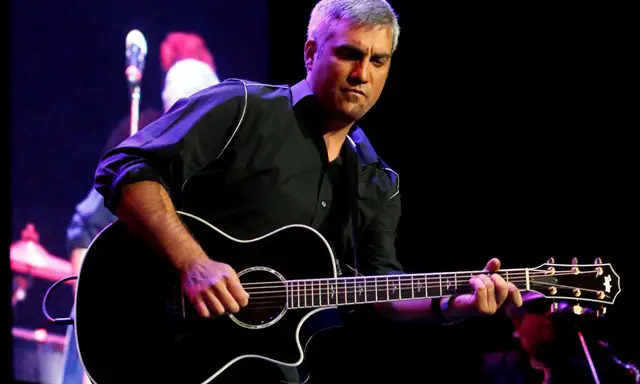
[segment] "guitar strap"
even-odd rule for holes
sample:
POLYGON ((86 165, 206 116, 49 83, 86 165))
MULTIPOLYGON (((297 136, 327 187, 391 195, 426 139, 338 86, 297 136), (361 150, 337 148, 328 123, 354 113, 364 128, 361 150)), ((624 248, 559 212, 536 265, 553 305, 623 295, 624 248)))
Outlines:
POLYGON ((358 163, 357 148, 349 137, 347 137, 348 145, 345 155, 345 166, 346 182, 349 211, 349 216, 347 223, 348 237, 350 241, 351 250, 353 258, 353 269, 356 276, 358 275, 357 262, 357 257, 359 226, 358 191, 359 179, 358 181, 359 168, 358 163))

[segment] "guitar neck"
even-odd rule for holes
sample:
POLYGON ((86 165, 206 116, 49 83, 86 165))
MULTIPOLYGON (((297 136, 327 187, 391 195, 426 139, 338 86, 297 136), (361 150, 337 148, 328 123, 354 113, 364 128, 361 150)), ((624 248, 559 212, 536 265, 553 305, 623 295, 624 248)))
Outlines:
MULTIPOLYGON (((364 304, 416 299, 447 297, 455 294, 472 293, 473 289, 469 283, 471 277, 486 272, 478 271, 463 272, 431 273, 348 277, 321 279, 290 280, 286 282, 287 297, 287 304, 289 309, 364 304)), ((506 281, 514 284, 518 289, 529 290, 531 270, 527 268, 502 270, 498 272, 506 281)))

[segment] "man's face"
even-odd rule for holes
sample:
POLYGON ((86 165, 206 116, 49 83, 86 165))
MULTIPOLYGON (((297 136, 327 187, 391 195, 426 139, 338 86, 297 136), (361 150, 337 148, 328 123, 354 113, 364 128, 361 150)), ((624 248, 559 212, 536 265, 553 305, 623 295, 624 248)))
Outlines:
POLYGON ((333 118, 349 123, 360 119, 375 103, 379 99, 389 73, 393 37, 391 27, 382 26, 368 27, 353 26, 346 20, 341 20, 329 30, 325 42, 310 40, 305 44, 305 64, 308 72, 307 79, 313 90, 333 118))

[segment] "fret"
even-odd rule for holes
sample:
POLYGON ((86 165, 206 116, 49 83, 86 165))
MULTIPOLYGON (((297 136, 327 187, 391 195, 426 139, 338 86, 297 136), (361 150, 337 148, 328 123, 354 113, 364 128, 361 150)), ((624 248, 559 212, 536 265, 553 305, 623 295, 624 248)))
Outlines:
POLYGON ((325 294, 325 301, 324 305, 327 306, 330 304, 329 287, 329 281, 327 280, 323 280, 321 289, 325 294))
POLYGON ((330 287, 330 285, 329 280, 324 280, 323 285, 324 283, 323 288, 327 289, 326 290, 326 301, 325 305, 327 305, 327 306, 331 304, 330 287))
POLYGON ((376 276, 374 279, 375 284, 374 282, 375 288, 375 301, 378 302, 378 286, 377 281, 378 283, 378 279, 376 276))
POLYGON ((408 276, 404 276, 402 279, 402 298, 405 299, 414 299, 415 295, 413 285, 413 277, 414 276, 410 275, 408 276))
POLYGON ((428 296, 429 298, 429 293, 428 289, 429 285, 429 281, 430 277, 426 275, 422 277, 421 281, 422 287, 421 286, 422 290, 421 297, 427 298, 428 296))
POLYGON ((413 275, 412 277, 411 275, 411 295, 412 299, 415 298, 414 285, 413 275))
POLYGON ((292 282, 291 287, 291 293, 292 299, 291 297, 292 302, 292 306, 293 308, 297 308, 296 302, 297 294, 296 290, 295 289, 295 282, 292 282))
POLYGON ((331 289, 329 285, 329 280, 325 280, 324 282, 324 286, 327 290, 327 303, 326 301, 325 305, 330 305, 331 303, 331 289))
POLYGON ((400 294, 401 288, 401 282, 398 276, 394 276, 392 277, 388 277, 388 300, 397 300, 401 298, 401 292, 400 294))
POLYGON ((305 280, 303 281, 303 285, 304 303, 304 307, 307 307, 307 290, 306 292, 307 281, 305 280))
POLYGON ((286 286, 287 301, 287 305, 291 310, 293 307, 293 301, 292 296, 293 298, 292 292, 290 292, 291 285, 289 281, 288 283, 287 281, 286 286))
POLYGON ((345 278, 346 279, 342 279, 342 281, 340 285, 342 290, 344 290, 344 294, 340 296, 343 297, 343 304, 349 304, 353 303, 353 290, 351 286, 352 282, 351 283, 351 279, 345 278))
POLYGON ((427 277, 425 276, 418 276, 414 279, 418 281, 414 283, 412 278, 412 280, 414 297, 418 296, 416 297, 422 298, 427 296, 426 288, 427 286, 427 277))
POLYGON ((355 279, 354 283, 355 289, 355 303, 365 303, 367 302, 366 297, 366 281, 367 279, 363 277, 360 277, 355 279))
POLYGON ((380 278, 383 279, 381 283, 377 292, 378 292, 379 297, 378 301, 387 301, 388 299, 389 282, 388 277, 384 276, 386 277, 380 278))
POLYGON ((509 282, 509 274, 507 269, 505 272, 505 280, 508 284, 509 282))
POLYGON ((444 281, 444 286, 443 293, 441 296, 447 295, 451 295, 455 293, 455 282, 452 278, 451 276, 446 276, 442 277, 441 275, 441 277, 444 281))
POLYGON ((312 280, 307 280, 309 281, 305 281, 305 296, 306 300, 305 301, 305 305, 308 307, 312 307, 314 306, 313 287, 314 281, 312 280))
POLYGON ((357 278, 350 278, 346 283, 345 281, 345 286, 347 289, 347 293, 346 297, 347 301, 348 304, 352 304, 357 302, 357 296, 356 292, 357 292, 356 286, 357 282, 357 278))
POLYGON ((369 302, 368 298, 369 292, 367 288, 367 280, 369 280, 365 278, 364 280, 363 278, 364 288, 364 303, 368 303, 369 302))
POLYGON ((429 276, 427 275, 425 279, 426 283, 426 297, 437 297, 442 296, 442 275, 438 273, 438 276, 429 276))
POLYGON ((339 297, 339 293, 337 280, 328 280, 329 290, 329 304, 333 305, 337 305, 338 303, 339 297))
POLYGON ((315 280, 314 283, 314 295, 316 298, 316 306, 323 306, 323 296, 322 281, 320 280, 315 280))
POLYGON ((350 284, 352 284, 352 288, 351 285, 349 291, 350 294, 348 295, 349 303, 357 303, 358 282, 358 278, 353 278, 350 284))
POLYGON ((319 280, 319 289, 321 300, 321 305, 327 306, 329 304, 328 299, 328 290, 327 281, 325 280, 319 280))

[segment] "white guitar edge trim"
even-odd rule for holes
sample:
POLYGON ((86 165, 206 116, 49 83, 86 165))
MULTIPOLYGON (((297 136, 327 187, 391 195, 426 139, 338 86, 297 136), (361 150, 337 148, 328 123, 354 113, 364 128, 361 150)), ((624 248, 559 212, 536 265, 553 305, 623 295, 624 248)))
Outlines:
MULTIPOLYGON (((219 369, 211 376, 200 384, 206 384, 212 381, 229 367, 242 359, 255 358, 275 364, 290 367, 298 367, 304 360, 304 351, 300 342, 300 331, 303 325, 309 317, 321 311, 331 309, 336 309, 337 306, 318 308, 307 313, 299 322, 294 336, 298 350, 300 355, 298 360, 293 363, 288 363, 273 359, 260 355, 241 355, 231 360, 219 369)), ((337 272, 334 254, 327 240, 315 229, 307 225, 301 224, 292 224, 283 226, 261 236, 250 239, 238 239, 229 235, 198 216, 182 211, 177 210, 178 215, 182 215, 196 220, 209 227, 223 236, 233 241, 244 244, 259 241, 286 229, 295 227, 302 228, 309 230, 320 238, 328 250, 332 267, 334 278, 337 278, 337 272)), ((92 378, 83 361, 82 354, 79 347, 76 316, 74 316, 74 335, 76 339, 76 347, 81 365, 92 383, 97 384, 101 384, 92 378)), ((89 245, 85 254, 90 251, 94 243, 100 236, 105 231, 121 219, 117 218, 96 235, 89 245)), ((76 281, 77 287, 74 300, 74 308, 77 300, 80 284, 81 273, 79 273, 76 281)), ((82 261, 80 268, 81 272, 86 256, 82 261)))

